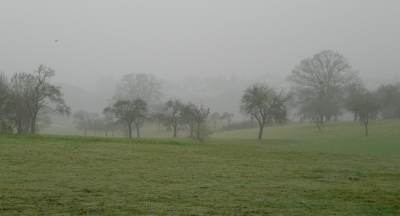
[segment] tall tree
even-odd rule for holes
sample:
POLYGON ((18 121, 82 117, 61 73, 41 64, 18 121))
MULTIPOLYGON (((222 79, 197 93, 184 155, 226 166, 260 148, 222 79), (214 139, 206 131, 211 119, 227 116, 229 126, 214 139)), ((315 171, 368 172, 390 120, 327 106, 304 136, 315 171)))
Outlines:
POLYGON ((113 115, 122 121, 126 122, 126 123, 128 127, 128 137, 132 139, 132 123, 134 123, 136 128, 137 133, 137 137, 140 138, 140 133, 139 129, 143 124, 146 119, 146 117, 148 110, 147 104, 144 100, 140 99, 135 99, 134 101, 124 100, 119 100, 114 103, 113 106, 110 106, 104 109, 103 113, 105 114, 109 113, 113 115))
POLYGON ((270 122, 279 125, 286 123, 288 121, 287 114, 288 105, 291 95, 283 92, 278 92, 274 89, 264 84, 257 83, 250 86, 245 90, 241 100, 240 109, 241 113, 247 116, 253 116, 257 121, 259 125, 259 130, 258 139, 261 140, 266 123, 270 122))
POLYGON ((148 104, 152 104, 159 101, 162 95, 161 89, 162 81, 157 76, 149 74, 142 74, 144 73, 135 74, 127 74, 123 76, 121 80, 117 83, 116 90, 114 97, 115 100, 129 100, 133 101, 137 99, 142 99, 148 104))
POLYGON ((37 126, 41 123, 48 123, 49 119, 48 114, 56 114, 65 115, 69 116, 70 112, 70 107, 67 106, 63 98, 63 94, 61 92, 61 87, 50 84, 50 80, 55 74, 55 70, 48 68, 41 64, 34 72, 33 74, 27 74, 23 73, 15 74, 13 78, 18 80, 17 84, 18 83, 22 89, 22 96, 24 100, 24 105, 28 109, 29 113, 30 121, 30 133, 34 133, 38 130, 37 126), (41 122, 36 120, 43 120, 41 122))
MULTIPOLYGON (((317 110, 321 113, 313 113, 313 115, 319 114, 320 125, 324 124, 323 118, 329 122, 333 116, 337 117, 343 108, 343 92, 346 85, 358 79, 357 72, 353 70, 348 61, 348 60, 338 53, 330 50, 326 50, 319 53, 310 58, 304 59, 293 69, 292 74, 288 76, 287 80, 293 83, 292 87, 298 96, 309 94, 313 95, 312 100, 319 101, 315 103, 320 106, 317 110)), ((298 104, 308 106, 310 98, 303 97, 304 101, 300 96, 298 104)))

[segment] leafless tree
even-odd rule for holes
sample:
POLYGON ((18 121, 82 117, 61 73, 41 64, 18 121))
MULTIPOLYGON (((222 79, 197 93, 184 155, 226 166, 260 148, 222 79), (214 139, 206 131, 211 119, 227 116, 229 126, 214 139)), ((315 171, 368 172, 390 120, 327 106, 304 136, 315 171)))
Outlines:
POLYGON ((53 69, 45 67, 44 65, 39 65, 39 67, 35 70, 33 74, 18 73, 13 76, 15 87, 18 88, 18 94, 21 94, 23 100, 23 106, 26 107, 29 113, 30 127, 30 133, 34 133, 38 130, 37 126, 39 126, 44 123, 45 124, 49 124, 49 119, 48 114, 70 115, 70 107, 68 107, 63 99, 63 95, 61 92, 61 87, 50 84, 49 80, 55 75, 55 71, 53 69))
POLYGON ((83 110, 79 110, 73 114, 73 120, 76 125, 76 128, 79 130, 83 130, 85 137, 87 134, 88 129, 89 131, 89 126, 91 119, 91 113, 88 112, 83 110))
POLYGON ((220 116, 220 120, 227 120, 228 124, 229 126, 231 122, 234 115, 234 114, 229 112, 225 112, 220 116))
POLYGON ((288 121, 287 114, 288 105, 291 95, 283 92, 278 92, 274 89, 264 84, 257 83, 250 86, 245 90, 241 100, 240 109, 241 113, 247 116, 251 115, 256 119, 258 123, 260 128, 259 130, 258 139, 262 140, 263 130, 265 126, 268 122, 274 123, 280 125, 285 123, 288 121))
POLYGON ((104 109, 103 113, 105 114, 109 113, 126 123, 128 127, 128 137, 132 139, 132 123, 134 123, 136 128, 137 133, 137 137, 140 138, 140 133, 139 129, 144 123, 147 118, 147 114, 148 110, 147 104, 144 100, 140 99, 136 99, 132 101, 126 100, 119 100, 114 103, 113 106, 110 106, 104 109))
POLYGON ((397 84, 386 84, 379 86, 377 90, 377 94, 379 99, 379 103, 381 104, 381 108, 380 112, 383 119, 387 119, 400 118, 400 83, 395 83, 397 84))
POLYGON ((197 107, 193 104, 189 102, 189 103, 183 105, 181 112, 182 117, 180 123, 185 127, 189 127, 190 133, 189 137, 195 137, 193 136, 194 132, 194 128, 196 123, 195 117, 192 114, 196 108, 197 107))
POLYGON ((209 117, 213 124, 214 130, 216 129, 216 125, 221 121, 221 117, 219 113, 217 112, 215 112, 211 114, 210 117, 209 117))
POLYGON ((116 89, 116 93, 114 96, 114 100, 128 100, 133 101, 137 99, 143 99, 147 104, 151 104, 155 103, 159 101, 162 95, 161 89, 162 81, 157 76, 149 74, 141 74, 143 73, 135 74, 127 74, 123 76, 121 80, 117 84, 116 89))
POLYGON ((184 105, 183 104, 179 99, 173 98, 172 98, 165 103, 165 107, 163 115, 163 121, 165 126, 168 127, 172 127, 173 131, 173 136, 174 138, 177 137, 177 128, 182 117, 182 109, 184 105))
POLYGON ((359 88, 350 94, 346 99, 346 103, 349 110, 349 111, 358 113, 360 118, 360 121, 364 124, 365 128, 365 135, 367 136, 369 135, 368 126, 369 121, 375 117, 380 108, 379 99, 378 101, 377 94, 368 90, 364 88, 359 88))
POLYGON ((209 108, 205 109, 202 104, 198 107, 194 105, 190 105, 190 107, 188 110, 189 114, 193 117, 194 121, 196 124, 196 132, 195 130, 196 138, 201 142, 203 142, 204 138, 208 136, 210 134, 210 130, 207 128, 206 123, 208 120, 208 116, 210 113, 210 112, 209 108))
MULTIPOLYGON (((329 122, 334 115, 337 118, 343 108, 343 92, 346 85, 358 79, 357 72, 353 70, 348 61, 348 60, 338 53, 330 50, 326 50, 319 53, 310 58, 304 59, 293 69, 292 74, 288 76, 287 80, 292 82, 294 91, 298 96, 312 93, 313 97, 313 100, 320 100, 315 104, 322 106, 317 109, 319 113, 313 113, 313 115, 319 114, 320 125, 323 125, 324 117, 329 122)), ((300 100, 298 104, 308 106, 308 98, 303 97, 304 101, 300 100)))

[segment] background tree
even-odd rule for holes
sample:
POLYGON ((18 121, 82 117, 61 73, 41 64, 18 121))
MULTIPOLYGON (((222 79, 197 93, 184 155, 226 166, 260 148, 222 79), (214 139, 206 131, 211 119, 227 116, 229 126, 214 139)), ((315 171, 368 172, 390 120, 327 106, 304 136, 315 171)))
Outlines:
POLYGON ((189 110, 189 114, 193 117, 194 121, 196 124, 196 132, 195 130, 196 138, 199 139, 202 143, 202 136, 204 136, 206 137, 205 133, 207 133, 207 126, 205 125, 208 119, 207 118, 210 113, 209 108, 205 109, 202 104, 199 108, 193 105, 192 105, 190 109, 189 110))
POLYGON ((263 131, 266 123, 269 122, 274 123, 280 125, 286 123, 288 120, 287 115, 288 103, 291 97, 291 94, 284 94, 282 91, 278 92, 274 89, 269 87, 265 84, 256 83, 250 86, 245 90, 241 100, 240 111, 245 115, 249 115, 254 116, 258 123, 260 128, 259 130, 258 139, 260 140, 262 139, 263 131))
POLYGON ((116 92, 114 96, 114 100, 129 100, 133 101, 137 99, 142 99, 148 104, 153 104, 159 101, 162 95, 161 90, 162 81, 157 76, 149 74, 141 74, 143 73, 135 74, 125 74, 122 78, 117 84, 116 88, 116 92))
POLYGON ((177 137, 177 128, 182 117, 182 109, 184 105, 183 104, 179 99, 172 98, 165 103, 165 107, 163 117, 163 121, 166 127, 172 127, 173 129, 173 136, 174 138, 177 137))
POLYGON ((9 108, 9 104, 11 99, 10 90, 10 85, 7 77, 1 72, 0 73, 0 133, 12 133, 13 129, 14 129, 13 125, 11 121, 11 111, 9 108))
POLYGON ((73 115, 73 121, 76 125, 76 129, 79 130, 83 130, 85 136, 87 136, 87 132, 89 129, 89 127, 91 119, 91 113, 88 112, 83 110, 77 110, 73 115))
POLYGON ((220 120, 227 120, 228 124, 229 126, 231 122, 234 115, 234 114, 229 112, 225 112, 221 115, 220 120))
POLYGON ((347 107, 349 108, 349 111, 358 113, 360 118, 360 121, 364 124, 365 128, 365 133, 367 137, 369 134, 368 129, 368 125, 369 121, 375 117, 380 108, 380 105, 375 93, 369 91, 364 88, 360 88, 356 91, 351 93, 346 100, 347 107))
POLYGON ((211 120, 213 124, 214 130, 216 129, 216 125, 221 121, 221 117, 219 113, 217 112, 213 112, 215 113, 210 114, 210 120, 211 120))
POLYGON ((137 131, 137 137, 140 138, 140 133, 139 129, 143 124, 146 119, 146 116, 148 111, 147 104, 144 100, 140 99, 135 99, 134 101, 124 100, 119 100, 114 103, 112 107, 110 106, 104 109, 103 113, 106 114, 108 113, 111 114, 122 121, 126 122, 126 123, 128 127, 128 137, 132 139, 132 123, 134 123, 137 131))
POLYGON ((93 136, 96 136, 97 134, 97 132, 105 130, 104 129, 104 125, 103 121, 98 114, 99 113, 93 113, 90 115, 89 126, 88 124, 88 129, 94 132, 93 136))
POLYGON ((379 98, 379 102, 381 106, 380 112, 383 119, 387 119, 400 118, 400 83, 395 83, 397 84, 385 84, 378 87, 377 92, 377 97, 379 98))
MULTIPOLYGON (((302 60, 299 65, 297 65, 287 79, 289 81, 294 85, 292 87, 298 98, 298 105, 308 107, 311 101, 318 101, 314 104, 321 106, 317 109, 320 113, 319 120, 321 125, 323 125, 323 117, 329 122, 334 115, 337 118, 343 108, 343 92, 346 85, 358 79, 356 71, 352 70, 351 66, 349 65, 348 60, 338 53, 330 50, 319 52, 311 58, 309 58, 302 60), (300 96, 305 94, 311 94, 313 98, 300 96)), ((315 115, 318 113, 314 113, 311 115, 315 115)))
POLYGON ((114 137, 114 132, 116 129, 116 123, 114 117, 111 113, 105 113, 103 119, 102 117, 103 125, 103 129, 105 133, 106 137, 108 137, 108 132, 111 132, 113 137, 114 137))
POLYGON ((195 137, 193 136, 194 132, 194 128, 196 123, 195 117, 192 114, 196 108, 197 107, 193 104, 189 102, 189 103, 183 105, 182 109, 181 110, 181 121, 182 125, 189 127, 190 134, 189 137, 195 137))

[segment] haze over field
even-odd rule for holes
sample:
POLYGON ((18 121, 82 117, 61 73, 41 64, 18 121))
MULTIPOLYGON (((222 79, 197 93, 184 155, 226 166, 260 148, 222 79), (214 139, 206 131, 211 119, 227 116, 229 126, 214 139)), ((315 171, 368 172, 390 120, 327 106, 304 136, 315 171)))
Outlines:
POLYGON ((400 58, 400 30, 400 1, 265 1, 53 1, 23 1, 5 0, 0 2, 0 24, 1 28, 0 47, 0 70, 10 76, 18 71, 31 72, 41 63, 56 70, 55 82, 67 82, 94 92, 97 78, 112 75, 118 80, 126 73, 151 73, 165 79, 176 80, 188 75, 211 76, 236 74, 240 77, 246 76, 254 77, 260 74, 269 74, 276 79, 282 81, 301 60, 324 50, 331 49, 344 55, 363 78, 391 80, 400 70, 398 62, 400 58))

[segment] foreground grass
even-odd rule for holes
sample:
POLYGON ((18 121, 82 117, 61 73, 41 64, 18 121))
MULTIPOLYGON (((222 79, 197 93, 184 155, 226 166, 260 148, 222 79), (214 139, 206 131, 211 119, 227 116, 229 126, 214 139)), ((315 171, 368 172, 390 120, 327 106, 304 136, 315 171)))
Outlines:
POLYGON ((205 144, 201 145, 185 139, 139 140, 45 136, 0 136, 0 215, 178 215, 371 215, 400 215, 400 157, 394 156, 338 154, 293 150, 255 142, 251 143, 205 144))

